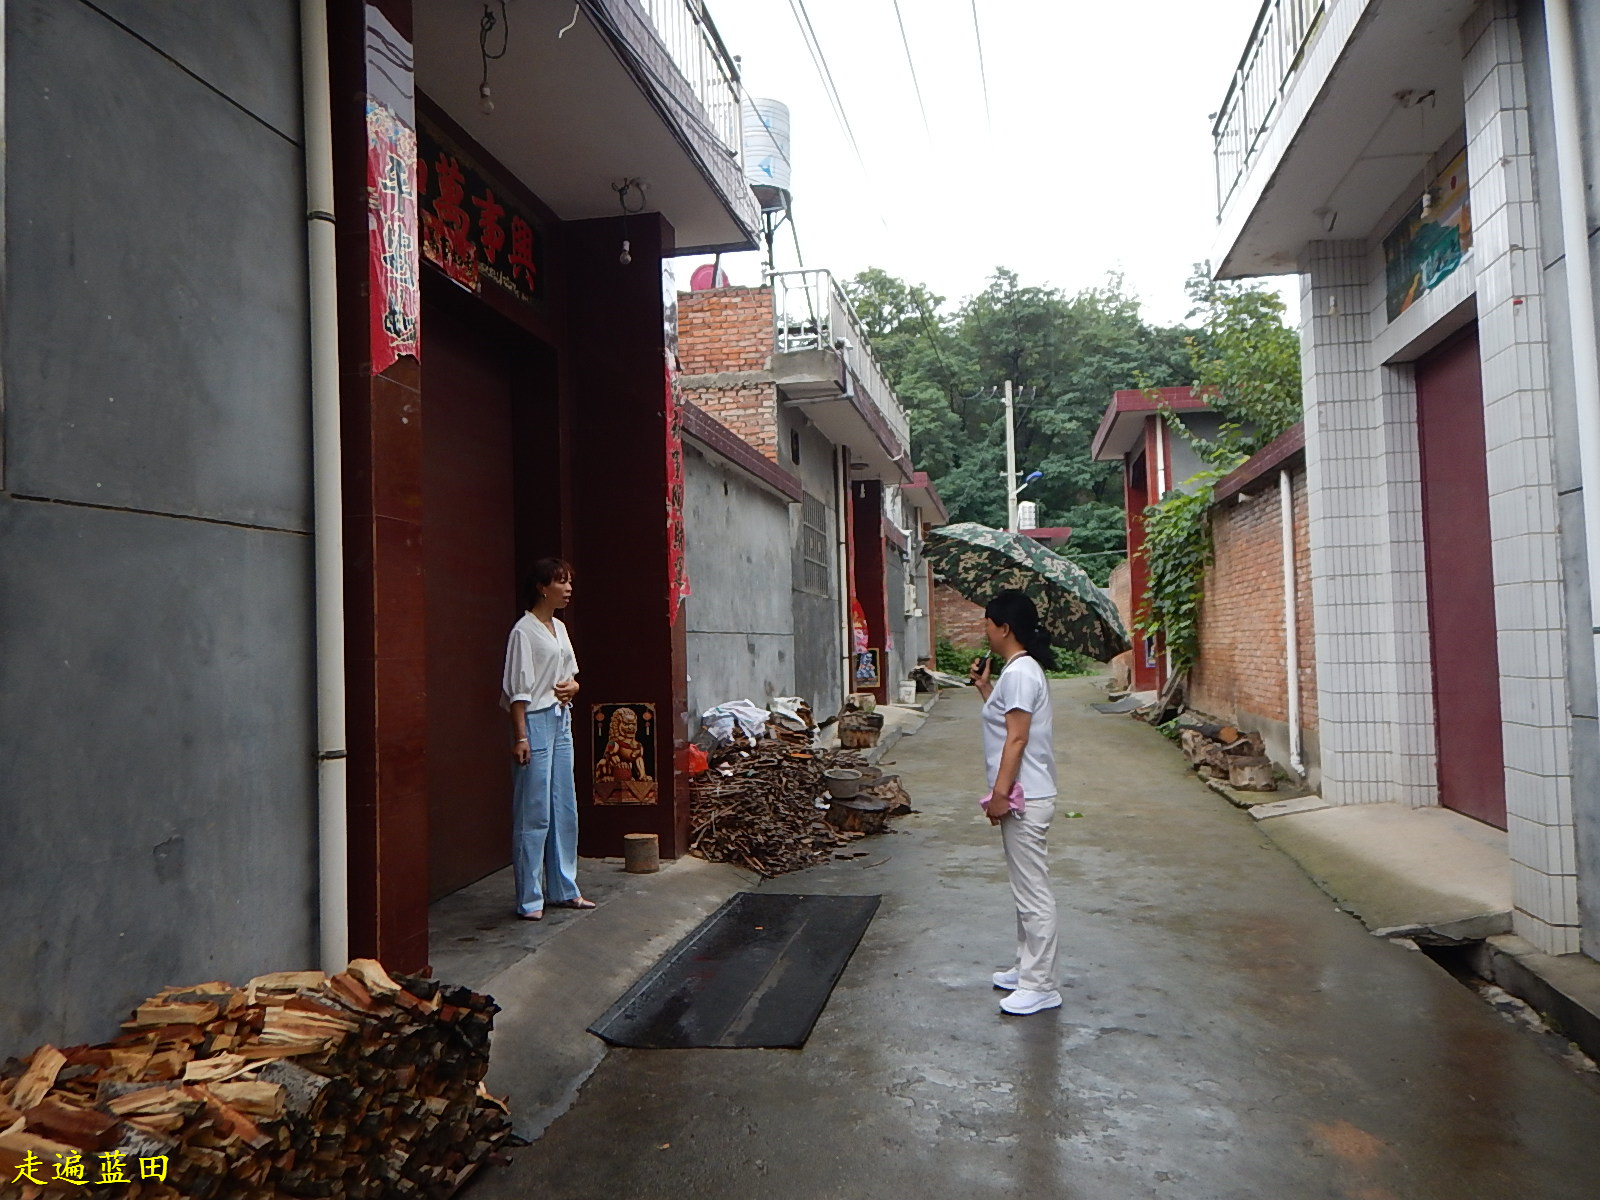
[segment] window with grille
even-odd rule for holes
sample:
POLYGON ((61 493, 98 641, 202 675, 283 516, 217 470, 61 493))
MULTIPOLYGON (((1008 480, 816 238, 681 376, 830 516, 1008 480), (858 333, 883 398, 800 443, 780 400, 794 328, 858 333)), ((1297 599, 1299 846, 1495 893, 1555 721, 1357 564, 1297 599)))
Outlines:
POLYGON ((828 542, 826 505, 819 499, 806 492, 802 501, 801 553, 802 561, 802 589, 810 593, 825 596, 829 594, 828 542))

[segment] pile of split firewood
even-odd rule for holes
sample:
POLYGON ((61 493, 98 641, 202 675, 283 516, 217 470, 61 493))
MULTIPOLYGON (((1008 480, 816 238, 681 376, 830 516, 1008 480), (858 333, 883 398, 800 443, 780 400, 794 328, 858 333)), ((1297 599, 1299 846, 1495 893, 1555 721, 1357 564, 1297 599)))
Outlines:
POLYGON ((1273 764, 1266 754, 1260 734, 1244 732, 1233 726, 1208 724, 1183 725, 1179 731, 1179 743, 1185 755, 1203 778, 1218 781, 1238 790, 1275 791, 1277 786, 1273 764))
POLYGON ((710 861, 735 863, 768 878, 826 861, 835 849, 883 828, 882 817, 911 811, 909 798, 895 776, 861 792, 864 800, 883 792, 887 802, 872 811, 882 814, 870 831, 856 823, 852 810, 828 803, 824 772, 837 767, 867 771, 862 756, 851 751, 806 749, 770 737, 752 743, 728 745, 710 755, 708 769, 695 777, 691 786, 691 852, 710 861))
POLYGON ((376 961, 359 959, 331 978, 320 971, 282 972, 258 977, 242 988, 218 982, 165 990, 137 1007, 122 1036, 100 1046, 40 1047, 26 1061, 7 1060, 0 1073, 0 1197, 25 1199, 94 1190, 94 1195, 144 1200, 298 1197, 410 1198, 444 1200, 511 1136, 508 1109, 483 1088, 495 1004, 488 996, 418 977, 391 978, 376 961))

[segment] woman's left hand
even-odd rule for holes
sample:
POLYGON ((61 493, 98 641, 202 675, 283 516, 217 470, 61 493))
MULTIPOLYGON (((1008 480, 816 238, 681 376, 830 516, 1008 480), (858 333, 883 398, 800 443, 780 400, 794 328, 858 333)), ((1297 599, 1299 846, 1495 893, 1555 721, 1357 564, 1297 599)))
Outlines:
POLYGON ((570 703, 579 690, 579 685, 575 678, 555 683, 553 690, 556 699, 563 704, 570 703))
MULTIPOLYGON (((1008 801, 998 801, 991 799, 990 803, 984 805, 984 813, 992 826, 997 826, 1008 817, 1013 814, 1008 801), (991 812, 991 808, 999 808, 998 813, 991 812)), ((998 792, 992 792, 991 797, 998 796, 998 792)))

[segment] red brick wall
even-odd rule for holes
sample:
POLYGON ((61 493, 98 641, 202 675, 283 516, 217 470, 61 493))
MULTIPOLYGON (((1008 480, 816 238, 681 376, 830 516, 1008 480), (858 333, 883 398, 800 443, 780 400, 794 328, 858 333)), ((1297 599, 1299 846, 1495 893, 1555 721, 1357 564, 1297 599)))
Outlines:
POLYGON ((933 592, 934 637, 938 640, 944 640, 961 649, 983 649, 987 644, 985 632, 983 607, 968 600, 944 583, 936 583, 933 592))
MULTIPOLYGON (((1281 527, 1281 500, 1275 486, 1238 503, 1230 498, 1212 512, 1214 563, 1207 573, 1199 624, 1200 641, 1199 660, 1190 680, 1190 706, 1204 713, 1231 721, 1248 714, 1276 721, 1287 721, 1281 527)), ((1297 626, 1302 728, 1309 731, 1317 727, 1316 673, 1304 467, 1292 472, 1297 593, 1297 626)))
POLYGON ((700 407, 774 462, 779 461, 777 390, 764 373, 769 369, 772 350, 772 296, 769 288, 730 287, 680 294, 678 314, 679 357, 683 398, 700 407))

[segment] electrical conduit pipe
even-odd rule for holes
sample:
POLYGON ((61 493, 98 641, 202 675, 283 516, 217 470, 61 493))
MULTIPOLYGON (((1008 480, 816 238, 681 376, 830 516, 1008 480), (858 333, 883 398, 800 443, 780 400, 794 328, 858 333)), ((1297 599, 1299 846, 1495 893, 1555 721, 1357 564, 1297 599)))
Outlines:
MULTIPOLYGON (((1154 503, 1159 504, 1165 497, 1168 489, 1166 447, 1167 426, 1165 415, 1158 415, 1154 429, 1154 503)), ((1163 655, 1165 673, 1162 679, 1163 686, 1171 678, 1173 671, 1173 655, 1168 647, 1163 655)))
POLYGON ((342 482, 339 401, 331 99, 326 0, 300 0, 307 224, 308 292, 313 472, 313 519, 316 659, 319 952, 322 970, 342 971, 349 960, 343 563, 342 546, 342 482))
POLYGON ((1290 752, 1288 765, 1295 774, 1302 778, 1306 775, 1302 750, 1301 715, 1301 698, 1299 674, 1297 614, 1297 587, 1294 539, 1294 512, 1290 471, 1282 468, 1279 475, 1280 513, 1283 567, 1287 716, 1290 752))
POLYGON ((1545 0, 1545 21, 1555 132, 1555 162, 1564 252, 1569 325, 1574 371, 1574 398, 1578 428, 1591 630, 1591 650, 1600 679, 1600 351, 1597 347, 1592 273, 1589 255, 1586 174, 1582 156, 1580 105, 1576 75, 1576 56, 1569 0, 1545 0))
POLYGON ((849 532, 847 521, 850 503, 849 494, 849 448, 840 445, 836 449, 837 519, 836 559, 837 563, 841 627, 842 673, 842 692, 839 698, 841 709, 854 688, 854 647, 851 603, 851 582, 849 576, 849 532))

